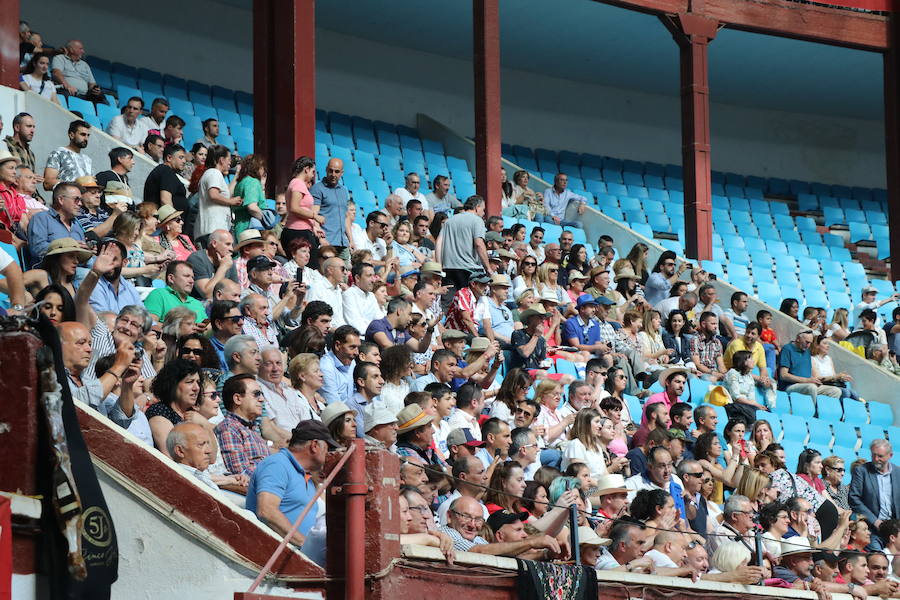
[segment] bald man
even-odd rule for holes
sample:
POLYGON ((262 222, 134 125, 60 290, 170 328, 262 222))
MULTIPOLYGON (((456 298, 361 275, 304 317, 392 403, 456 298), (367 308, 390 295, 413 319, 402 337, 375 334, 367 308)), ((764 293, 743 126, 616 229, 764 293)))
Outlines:
MULTIPOLYGON (((322 224, 327 243, 335 247, 338 256, 343 255, 349 246, 349 227, 352 223, 347 221, 349 195, 347 190, 340 182, 344 169, 343 160, 336 158, 331 158, 327 163, 325 176, 318 182, 310 188, 310 193, 313 198, 314 204, 319 207, 319 214, 325 218, 322 224)), ((318 269, 318 258, 315 252, 311 252, 310 268, 318 269)))
POLYGON ((70 390, 73 398, 93 408, 126 430, 137 414, 134 404, 135 393, 133 387, 140 375, 141 364, 140 359, 135 357, 134 344, 129 341, 124 341, 117 346, 113 365, 98 378, 91 378, 86 381, 82 378, 86 369, 91 361, 91 337, 87 328, 81 322, 62 322, 57 328, 60 338, 64 365, 67 373, 70 390), (117 385, 119 389, 117 399, 108 398, 117 385))
POLYGON ((208 431, 198 424, 183 422, 173 427, 166 440, 166 445, 169 455, 184 470, 212 489, 216 490, 220 488, 215 484, 207 470, 212 459, 213 452, 208 431))

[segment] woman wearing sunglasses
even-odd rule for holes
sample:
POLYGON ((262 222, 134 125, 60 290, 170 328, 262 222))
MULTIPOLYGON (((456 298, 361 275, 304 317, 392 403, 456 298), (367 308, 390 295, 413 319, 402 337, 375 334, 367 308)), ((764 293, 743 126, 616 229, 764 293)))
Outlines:
POLYGON ((823 461, 823 471, 822 475, 825 482, 825 488, 832 501, 841 509, 845 510, 849 509, 849 504, 848 500, 849 488, 849 484, 841 484, 845 474, 845 461, 841 458, 835 455, 831 455, 823 461))
POLYGON ((183 234, 183 224, 182 211, 175 210, 171 205, 163 205, 157 212, 157 216, 159 220, 158 227, 160 231, 159 242, 162 247, 173 252, 176 260, 185 261, 196 249, 189 237, 183 234))
POLYGON ((211 369, 218 371, 221 365, 217 355, 207 337, 196 334, 190 334, 179 339, 177 343, 177 350, 176 354, 177 358, 181 358, 195 363, 204 370, 211 369))
POLYGON ((526 255, 519 262, 517 270, 518 275, 513 280, 513 286, 512 297, 517 298, 527 290, 531 290, 537 298, 539 294, 537 275, 537 260, 534 256, 526 255))

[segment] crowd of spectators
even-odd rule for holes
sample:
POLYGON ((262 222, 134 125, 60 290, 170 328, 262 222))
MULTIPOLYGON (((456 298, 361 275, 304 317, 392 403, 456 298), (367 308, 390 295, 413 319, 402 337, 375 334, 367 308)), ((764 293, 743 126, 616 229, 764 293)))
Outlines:
MULTIPOLYGON (((897 595, 900 565, 900 471, 893 469, 889 442, 872 441, 871 460, 852 465, 805 449, 795 470, 757 410, 774 409, 777 390, 856 399, 849 375, 835 371, 828 344, 859 333, 873 337, 869 357, 890 370, 900 319, 880 324, 874 290, 865 288, 852 325, 845 313, 828 326, 813 307, 800 318, 795 300, 781 309, 809 326, 792 340, 778 340, 769 311, 747 314, 747 295, 739 291, 723 302, 707 273, 666 251, 650 266, 648 246, 638 243, 621 257, 611 236, 600 237, 594 255, 564 227, 558 240, 545 240, 545 229, 503 222, 514 215, 569 227, 586 208, 561 172, 542 194, 530 189, 525 171, 504 182, 504 215, 487 215, 482 197, 454 198, 447 176, 437 176, 427 196, 414 172, 358 225, 355 205, 342 183, 343 161, 331 157, 321 179, 312 158, 299 156, 283 189, 268 182, 266 158, 252 154, 239 161, 217 141, 218 123, 204 121, 204 137, 188 148, 179 137, 184 123, 158 98, 145 116, 142 99, 130 98, 108 129, 123 144, 109 152, 110 165, 93 165, 85 153, 93 129, 81 119, 68 125, 68 144, 38 158, 29 146, 40 126, 30 114, 17 114, 0 153, 0 222, 26 268, 0 248, 0 271, 15 314, 36 310, 58 328, 71 394, 179 465, 186 472, 284 535, 312 497, 328 453, 357 440, 400 457, 400 524, 402 541, 438 546, 450 560, 460 551, 539 559, 571 557, 570 506, 577 507, 581 561, 601 569, 854 594, 897 595), (727 424, 719 435, 719 415, 710 403, 691 403, 689 387, 700 379, 710 384, 709 399, 727 397, 727 424), (128 185, 136 152, 158 162, 141 191, 128 185), (629 397, 639 398, 640 414, 632 413, 629 397), (852 484, 840 483, 852 467, 852 484)), ((23 30, 23 43, 32 44, 22 85, 52 100, 36 82, 99 101, 81 42, 72 41, 47 64, 35 33, 23 30)), ((318 501, 290 540, 316 560, 324 560, 324 502, 318 501)))

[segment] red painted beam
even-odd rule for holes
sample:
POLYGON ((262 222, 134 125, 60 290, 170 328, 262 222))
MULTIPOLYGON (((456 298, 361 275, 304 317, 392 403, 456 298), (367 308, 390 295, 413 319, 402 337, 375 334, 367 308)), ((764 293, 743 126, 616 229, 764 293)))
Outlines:
MULTIPOLYGON (((38 374, 36 353, 42 344, 37 337, 28 333, 0 333, 0 353, 3 375, 0 379, 0 398, 10 399, 0 404, 0 423, 4 424, 6 431, 0 433, 0 490, 17 492, 26 495, 38 494, 38 467, 39 441, 46 426, 39 405, 38 374)), ((15 532, 13 539, 13 573, 32 574, 36 572, 36 537, 15 532)))
POLYGON ((659 16, 690 12, 720 21, 725 27, 759 33, 873 51, 884 51, 888 45, 886 17, 836 8, 804 4, 787 0, 707 0, 700 5, 697 1, 683 0, 594 0, 607 4, 659 16))
POLYGON ((673 18, 663 17, 662 21, 671 32, 680 49, 681 110, 682 130, 682 154, 684 175, 685 229, 685 250, 688 257, 699 260, 710 260, 712 255, 710 127, 709 116, 708 44, 715 37, 719 22, 691 13, 685 13, 673 18))
POLYGON ((19 89, 19 34, 20 0, 0 0, 0 14, 2 18, 0 22, 0 85, 19 89))
POLYGON ((473 55, 475 108, 476 190, 486 201, 487 216, 501 215, 501 133, 499 0, 473 0, 473 27, 474 51, 473 55))
POLYGON ((255 138, 254 151, 266 157, 269 167, 269 180, 277 186, 284 186, 289 180, 291 167, 295 159, 302 155, 314 157, 315 149, 315 0, 254 0, 254 132, 255 138))
POLYGON ((900 125, 900 14, 894 12, 890 19, 891 48, 885 53, 884 60, 885 131, 886 137, 886 156, 889 232, 891 261, 890 263, 891 279, 895 281, 900 279, 900 259, 893 260, 895 254, 900 257, 900 134, 897 129, 900 125))

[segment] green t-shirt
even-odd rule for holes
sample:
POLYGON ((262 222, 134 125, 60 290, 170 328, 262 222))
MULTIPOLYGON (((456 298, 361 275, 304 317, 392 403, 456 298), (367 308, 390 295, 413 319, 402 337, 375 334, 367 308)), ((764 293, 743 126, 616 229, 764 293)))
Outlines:
POLYGON ((171 287, 167 286, 168 287, 155 289, 149 293, 144 302, 145 308, 151 313, 158 316, 162 320, 168 311, 177 306, 184 306, 192 310, 196 315, 196 322, 201 322, 207 318, 206 312, 202 303, 195 298, 188 296, 183 302, 171 287))
POLYGON ((265 206, 265 199, 263 187, 259 179, 251 176, 246 176, 237 183, 233 195, 242 198, 242 205, 232 208, 234 225, 234 235, 236 239, 241 232, 247 229, 250 223, 251 215, 248 209, 249 205, 256 204, 261 211, 265 206))

